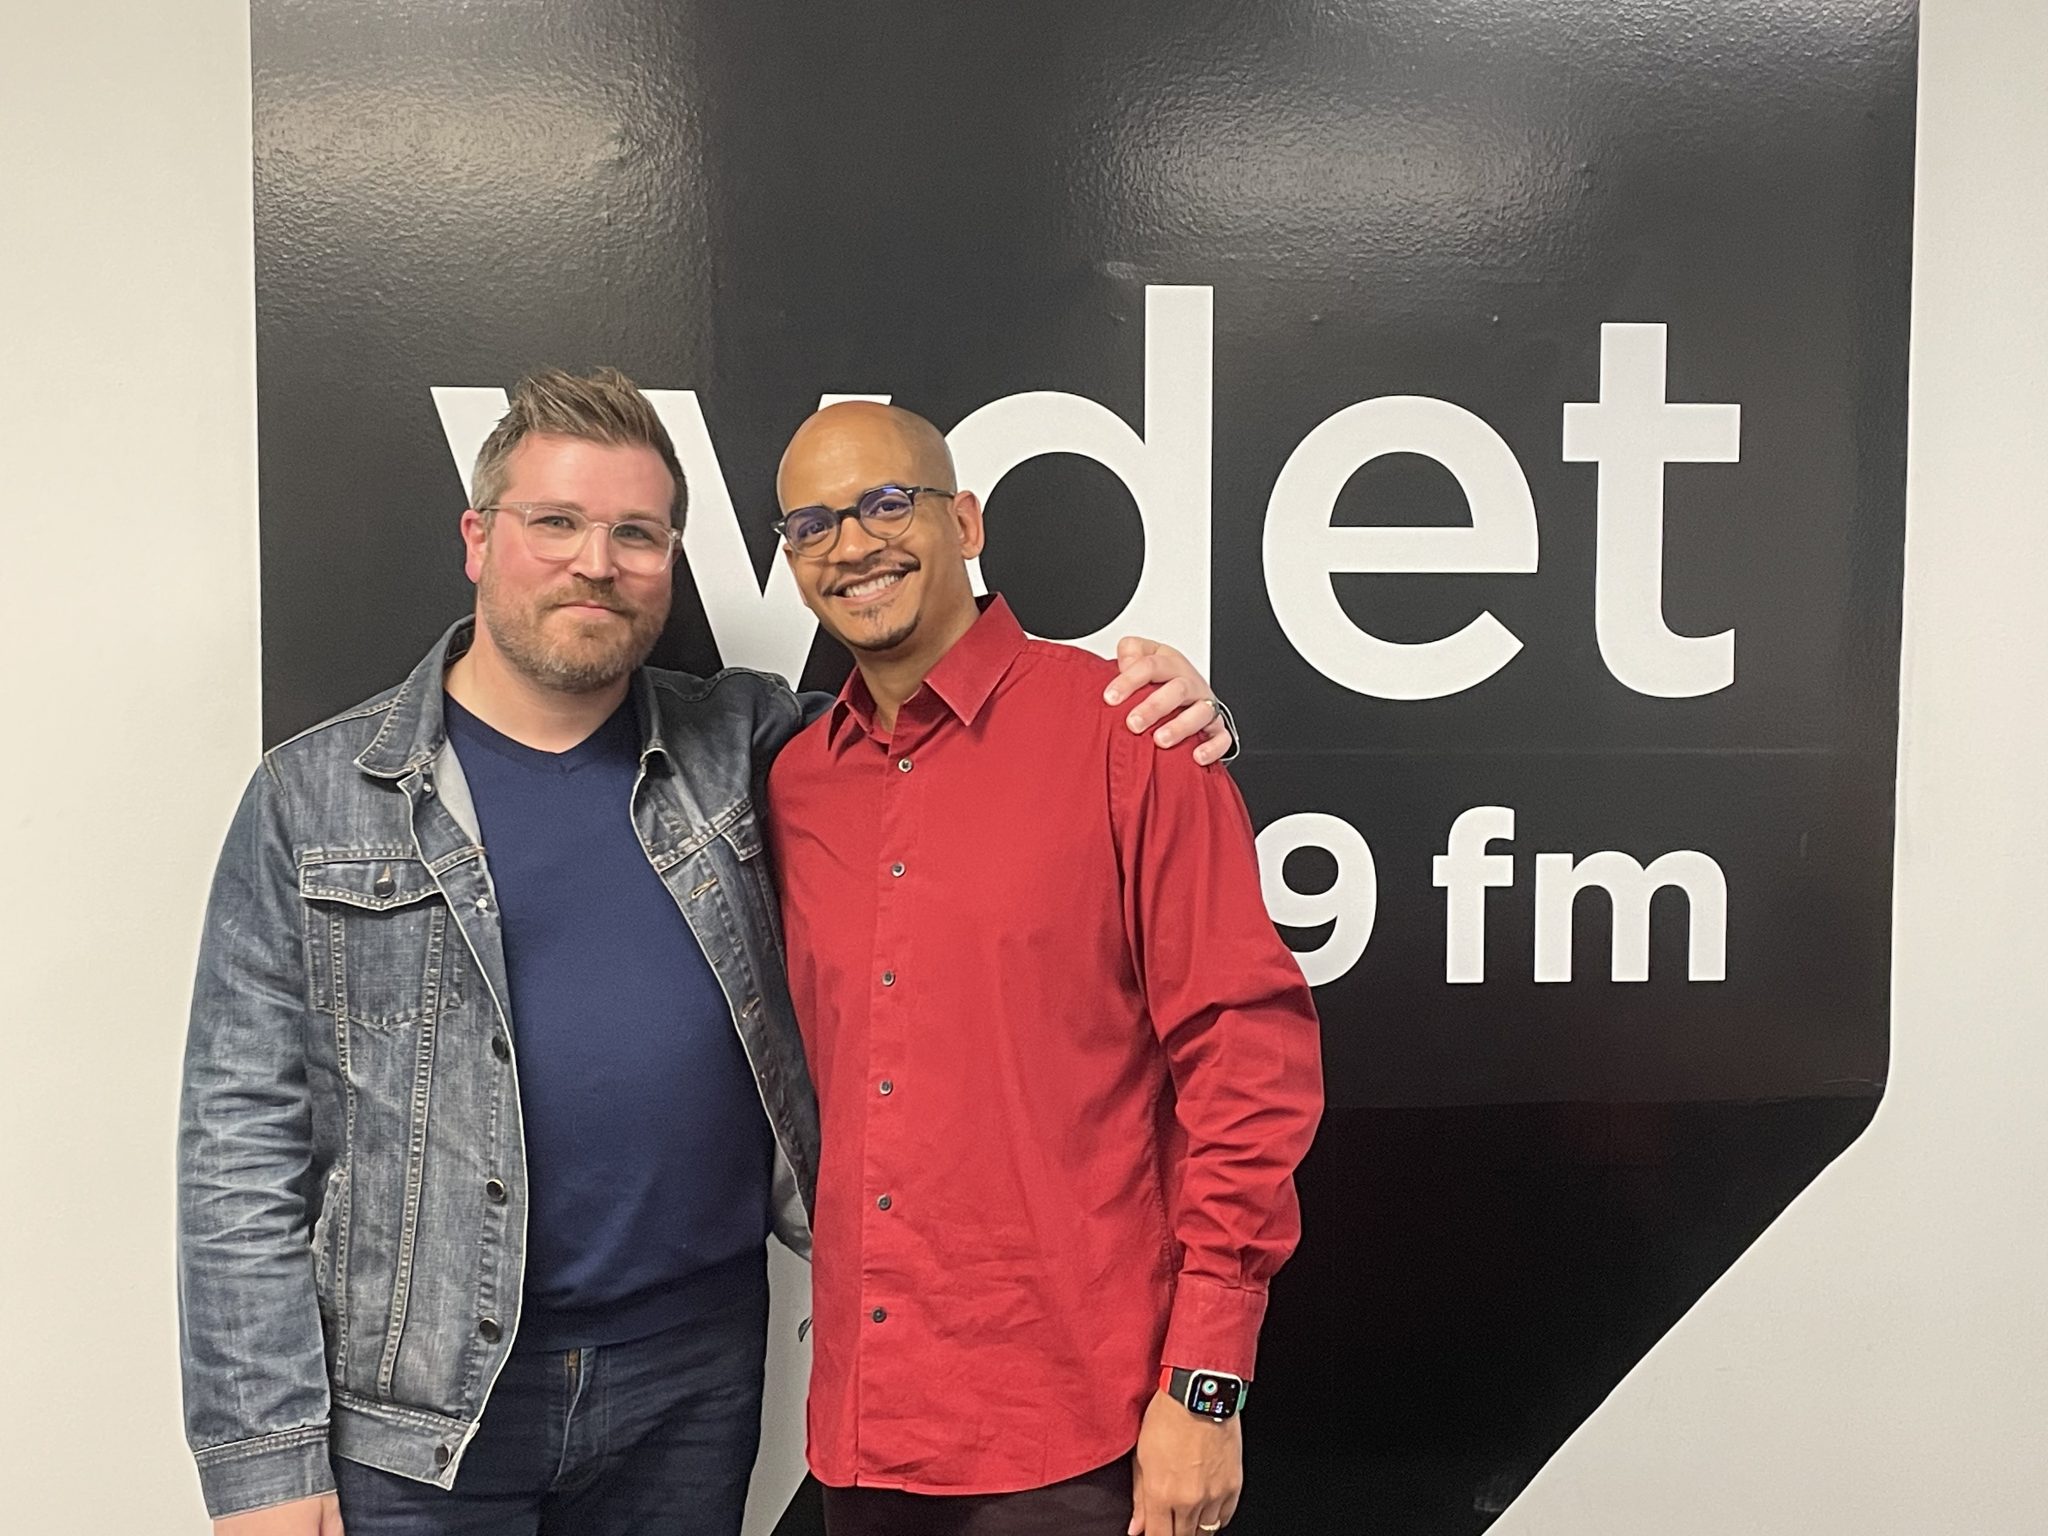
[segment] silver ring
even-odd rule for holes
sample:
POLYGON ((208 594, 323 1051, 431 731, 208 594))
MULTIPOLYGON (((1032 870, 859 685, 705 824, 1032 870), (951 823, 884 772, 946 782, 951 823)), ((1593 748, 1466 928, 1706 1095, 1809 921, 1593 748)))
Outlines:
POLYGON ((1230 710, 1219 697, 1213 695, 1208 698, 1216 719, 1220 719, 1229 735, 1231 744, 1229 749, 1217 762, 1228 763, 1240 756, 1242 743, 1230 710))

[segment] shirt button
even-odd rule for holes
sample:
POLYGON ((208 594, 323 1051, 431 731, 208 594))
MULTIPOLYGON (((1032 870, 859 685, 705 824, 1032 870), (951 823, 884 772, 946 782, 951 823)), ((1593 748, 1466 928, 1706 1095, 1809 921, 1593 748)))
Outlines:
POLYGON ((475 907, 480 912, 489 912, 491 904, 488 896, 478 896, 475 901, 475 907))
POLYGON ((901 861, 892 863, 891 868, 891 872, 892 876, 899 877, 903 876, 905 872, 905 866, 901 861))
POLYGON ((894 1089, 893 1081, 885 1078, 879 1084, 878 1090, 881 1096, 888 1096, 892 1094, 894 1089))
POLYGON ((423 796, 432 796, 435 792, 435 786, 430 777, 422 780, 421 789, 423 796))
POLYGON ((488 1200, 494 1204, 504 1204, 508 1197, 507 1187, 501 1179, 493 1178, 486 1182, 485 1191, 488 1200))
POLYGON ((907 774, 912 771, 913 765, 913 760, 908 757, 900 758, 897 765, 900 772, 907 774))
POLYGON ((876 1202, 879 1210, 888 1211, 892 1205, 892 1197, 885 1193, 880 1196, 876 1202))
POLYGON ((509 1041, 506 1035, 502 1032, 493 1033, 491 1044, 493 1054, 501 1061, 509 1061, 511 1053, 509 1041))
POLYGON ((873 1322, 878 1324, 886 1321, 888 1315, 886 1309, 881 1307, 877 1307, 872 1310, 870 1315, 873 1322))
POLYGON ((883 973, 881 979, 882 984, 886 987, 893 987, 896 980, 896 974, 892 969, 883 973))
POLYGON ((503 1331, 501 1326, 497 1320, 488 1317, 481 1320, 478 1325, 479 1336, 487 1343, 497 1343, 502 1337, 503 1331))

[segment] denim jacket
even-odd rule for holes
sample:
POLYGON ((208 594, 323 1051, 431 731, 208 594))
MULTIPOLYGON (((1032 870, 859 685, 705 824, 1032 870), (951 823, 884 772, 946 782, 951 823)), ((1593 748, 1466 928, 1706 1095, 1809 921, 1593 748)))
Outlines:
MULTIPOLYGON (((402 684, 268 752, 229 829, 206 916, 187 1045, 178 1160, 181 1327, 186 1425, 210 1512, 222 1515, 332 1489, 330 1453, 449 1487, 519 1328, 527 1213, 523 1138, 499 915, 470 797, 442 725, 442 673, 473 632, 458 622, 402 684)), ((631 812, 643 849, 683 912, 724 990, 775 1137, 776 1235, 807 1255, 818 1120, 783 972, 779 910, 755 808, 769 761, 804 722, 807 706, 776 678, 736 669, 708 678, 642 668, 631 683, 647 731, 631 812)))

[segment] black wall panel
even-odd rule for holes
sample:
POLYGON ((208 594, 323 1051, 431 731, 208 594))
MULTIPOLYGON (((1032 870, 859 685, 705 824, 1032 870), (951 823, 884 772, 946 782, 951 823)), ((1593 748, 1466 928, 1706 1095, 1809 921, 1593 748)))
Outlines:
MULTIPOLYGON (((948 428, 991 401, 1033 389, 1085 395, 1143 430, 1148 286, 1212 290, 1211 672, 1251 738, 1239 775, 1260 827, 1301 812, 1341 817, 1372 849, 1378 909, 1364 955, 1320 988, 1333 1110, 1302 1180, 1308 1235, 1277 1287, 1248 1441, 1253 1483, 1238 1530, 1477 1531, 1615 1382, 1871 1115, 1886 1076, 1916 21, 1908 0, 1566 4, 1476 0, 988 5, 443 4, 254 0, 265 731, 274 741, 394 679, 469 600, 454 533, 463 487, 430 390, 505 384, 538 362, 617 363, 650 388, 696 391, 758 576, 770 567, 773 464, 785 437, 825 391, 884 391, 948 428), (1336 411, 1384 395, 1452 401, 1499 434, 1528 482, 1540 540, 1535 571, 1328 575, 1348 622, 1391 641, 1431 641, 1491 612, 1523 648, 1486 681, 1441 698, 1375 698, 1346 687, 1290 641, 1267 578, 1269 498, 1298 444, 1336 411), (1565 453, 1565 407, 1602 399, 1604 324, 1663 326, 1666 400, 1740 406, 1740 458, 1665 468, 1661 617, 1680 636, 1735 635, 1733 684, 1686 697, 1651 696, 1617 677, 1595 635, 1602 469, 1565 453), (1725 980, 1690 980, 1687 898, 1654 898, 1647 982, 1610 980, 1609 898, 1593 890, 1573 908, 1570 981, 1535 980, 1537 855, 1704 853, 1726 881, 1725 980), (1483 983, 1446 981, 1446 901, 1431 872, 1461 811, 1512 808, 1512 884, 1487 893, 1483 983)), ((989 575, 1039 634, 1080 635, 1114 621, 1155 548, 1116 475, 1069 453, 1030 460, 992 491, 989 575)), ((1456 478, 1423 454, 1397 451, 1360 468, 1330 510, 1338 527, 1462 527, 1472 518, 1456 478)), ((723 659, 688 571, 657 660, 707 670, 723 659)), ((1288 861, 1288 882, 1312 892, 1333 867, 1313 849, 1288 861)), ((820 642, 804 676, 836 685, 845 664, 820 642)))

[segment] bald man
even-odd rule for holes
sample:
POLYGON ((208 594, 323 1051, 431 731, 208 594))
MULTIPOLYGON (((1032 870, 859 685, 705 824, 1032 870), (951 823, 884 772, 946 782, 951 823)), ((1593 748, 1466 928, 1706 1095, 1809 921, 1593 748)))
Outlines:
POLYGON ((1229 1523, 1242 1482, 1240 1419, 1270 1278, 1299 1235, 1292 1176, 1321 1112, 1319 1029, 1306 984, 1263 909, 1249 818, 1228 775, 1185 754, 1151 752, 1102 714, 1111 665, 1080 650, 1027 638, 1001 596, 976 601, 966 566, 983 549, 983 513, 932 424, 898 408, 855 401, 822 410, 799 429, 780 464, 778 529, 803 599, 857 663, 835 703, 789 743, 770 773, 769 839, 785 884, 790 988, 821 1111, 808 1447, 832 1535, 1049 1532, 1191 1536, 1229 1523))

